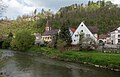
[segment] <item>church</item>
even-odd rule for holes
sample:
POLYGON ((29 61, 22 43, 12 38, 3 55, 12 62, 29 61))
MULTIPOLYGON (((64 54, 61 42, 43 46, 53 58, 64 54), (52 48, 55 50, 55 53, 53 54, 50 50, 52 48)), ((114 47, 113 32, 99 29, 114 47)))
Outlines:
POLYGON ((61 30, 57 29, 53 29, 49 20, 48 20, 45 27, 45 31, 42 35, 42 40, 45 42, 52 42, 55 37, 59 32, 61 30))

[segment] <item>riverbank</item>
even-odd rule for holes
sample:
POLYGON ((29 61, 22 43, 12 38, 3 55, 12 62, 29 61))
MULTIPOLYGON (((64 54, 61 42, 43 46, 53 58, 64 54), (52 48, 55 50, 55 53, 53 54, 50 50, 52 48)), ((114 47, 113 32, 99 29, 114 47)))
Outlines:
POLYGON ((28 51, 36 53, 40 53, 44 54, 44 55, 49 57, 51 58, 67 61, 76 62, 81 63, 88 64, 98 67, 105 68, 117 71, 120 71, 120 54, 110 53, 104 53, 96 51, 88 51, 90 52, 86 51, 75 51, 71 50, 69 51, 65 51, 61 53, 59 50, 53 48, 41 47, 37 47, 35 46, 33 47, 28 51))

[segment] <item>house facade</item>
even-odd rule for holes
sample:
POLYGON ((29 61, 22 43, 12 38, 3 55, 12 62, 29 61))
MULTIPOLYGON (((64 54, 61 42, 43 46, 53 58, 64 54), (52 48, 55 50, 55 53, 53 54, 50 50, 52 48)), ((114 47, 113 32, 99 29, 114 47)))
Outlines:
POLYGON ((44 40, 43 42, 42 37, 40 33, 34 33, 35 37, 35 43, 36 45, 40 45, 44 44, 44 40))
POLYGON ((50 22, 51 21, 47 21, 45 29, 45 31, 42 35, 42 40, 45 42, 52 42, 56 35, 57 34, 59 33, 59 29, 52 29, 50 22))
POLYGON ((111 37, 110 35, 111 39, 112 44, 120 44, 120 26, 116 28, 110 33, 111 37))
POLYGON ((96 41, 96 43, 98 38, 97 31, 98 33, 98 28, 94 26, 89 26, 87 27, 82 21, 81 23, 75 31, 70 29, 70 31, 72 39, 72 45, 75 45, 79 44, 79 38, 80 38, 79 34, 84 33, 84 37, 89 37, 96 41))

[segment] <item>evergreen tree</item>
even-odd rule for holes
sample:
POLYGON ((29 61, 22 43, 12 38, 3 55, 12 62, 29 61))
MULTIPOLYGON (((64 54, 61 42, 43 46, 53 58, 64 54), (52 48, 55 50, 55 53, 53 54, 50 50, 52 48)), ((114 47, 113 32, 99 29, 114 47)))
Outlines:
POLYGON ((69 27, 67 26, 62 26, 60 30, 61 30, 59 34, 59 38, 66 42, 68 46, 69 45, 70 45, 72 41, 71 38, 69 30, 69 27))
POLYGON ((91 2, 92 1, 88 1, 88 6, 90 6, 91 2))

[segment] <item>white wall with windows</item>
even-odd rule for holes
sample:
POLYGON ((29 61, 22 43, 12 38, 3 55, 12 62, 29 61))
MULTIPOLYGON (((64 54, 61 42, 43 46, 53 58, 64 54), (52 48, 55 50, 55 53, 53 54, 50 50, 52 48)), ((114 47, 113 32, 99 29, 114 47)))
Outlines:
POLYGON ((115 31, 111 32, 111 40, 112 44, 118 44, 119 43, 120 45, 120 27, 118 27, 115 31))
POLYGON ((97 37, 96 39, 97 35, 97 33, 95 37, 93 33, 92 35, 92 33, 86 26, 83 22, 78 26, 78 27, 72 36, 72 44, 75 45, 79 43, 79 38, 80 38, 79 34, 83 33, 84 35, 84 37, 90 37, 96 41, 97 43, 97 37))

